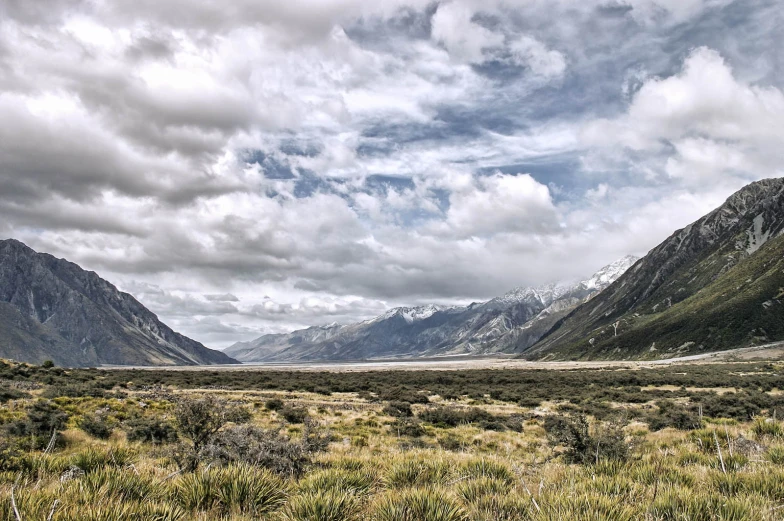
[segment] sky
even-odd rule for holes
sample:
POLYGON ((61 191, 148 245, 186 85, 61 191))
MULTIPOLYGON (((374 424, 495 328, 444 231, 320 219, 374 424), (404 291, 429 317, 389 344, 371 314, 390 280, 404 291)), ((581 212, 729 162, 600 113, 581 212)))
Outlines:
POLYGON ((438 2, 414 0, 135 0, 0 0, 0 237, 16 239, 94 271, 136 297, 171 327, 212 347, 312 325, 365 320, 398 305, 461 304, 492 298, 516 287, 580 279, 626 254, 642 255, 671 234, 721 204, 732 193, 753 180, 784 175, 784 1, 778 0, 457 0, 438 2))

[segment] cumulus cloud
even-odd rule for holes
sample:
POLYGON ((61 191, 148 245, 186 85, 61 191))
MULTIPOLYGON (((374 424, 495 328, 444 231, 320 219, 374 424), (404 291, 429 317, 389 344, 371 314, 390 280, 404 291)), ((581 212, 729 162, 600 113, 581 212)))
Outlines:
POLYGON ((784 138, 784 131, 779 123, 784 114, 784 95, 779 88, 751 85, 736 79, 731 68, 717 51, 701 46, 690 53, 677 74, 663 78, 657 77, 646 80, 632 99, 626 114, 618 118, 597 120, 586 125, 582 136, 586 145, 610 147, 620 145, 634 152, 662 152, 668 156, 663 172, 672 177, 700 181, 707 177, 718 177, 733 173, 745 176, 752 170, 762 174, 774 175, 781 171, 782 151, 780 145, 784 138))
POLYGON ((443 228, 459 238, 493 235, 501 233, 523 233, 542 234, 553 233, 558 230, 558 215, 550 194, 548 187, 538 182, 528 174, 508 175, 497 173, 492 175, 469 180, 464 183, 456 183, 450 196, 449 207, 443 228))

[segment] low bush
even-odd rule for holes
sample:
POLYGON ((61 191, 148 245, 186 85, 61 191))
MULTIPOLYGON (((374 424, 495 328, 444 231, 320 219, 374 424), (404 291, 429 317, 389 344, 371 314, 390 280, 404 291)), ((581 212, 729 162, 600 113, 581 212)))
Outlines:
POLYGON ((154 444, 159 444, 172 443, 178 441, 178 435, 176 430, 171 423, 158 417, 136 417, 127 421, 125 425, 128 440, 134 442, 142 442, 154 444))
POLYGON ((304 423, 308 415, 307 409, 300 407, 285 406, 277 411, 286 421, 293 424, 297 424, 304 423))
POLYGON ((626 461, 629 456, 629 446, 626 442, 624 433, 619 426, 610 424, 597 427, 594 432, 590 431, 588 422, 585 416, 579 415, 572 417, 557 415, 547 416, 544 426, 552 445, 560 445, 565 447, 564 457, 568 463, 589 464, 607 460, 626 461))
POLYGON ((319 432, 312 423, 306 422, 300 439, 294 440, 274 429, 263 429, 255 426, 245 425, 228 428, 215 437, 200 455, 201 459, 222 464, 243 463, 268 469, 279 475, 300 477, 310 465, 315 454, 325 451, 329 443, 329 433, 319 432))
POLYGON ((422 436, 427 433, 419 421, 413 418, 399 418, 390 424, 390 429, 395 435, 416 438, 422 436))
POLYGON ((411 417, 413 414, 410 403, 403 401, 391 401, 386 404, 382 411, 386 415, 394 417, 411 417))
POLYGON ((702 421, 698 412, 691 408, 677 405, 670 401, 662 400, 656 402, 657 408, 657 412, 643 416, 642 420, 647 422, 651 431, 658 431, 669 427, 681 430, 688 430, 697 429, 702 427, 702 421))
POLYGON ((265 406, 268 410, 273 411, 277 411, 281 410, 284 406, 284 402, 280 399, 276 398, 272 398, 265 402, 265 406))
POLYGON ((92 414, 94 415, 84 415, 77 423, 79 428, 91 436, 100 439, 107 439, 111 436, 112 430, 112 426, 108 423, 104 417, 92 414))

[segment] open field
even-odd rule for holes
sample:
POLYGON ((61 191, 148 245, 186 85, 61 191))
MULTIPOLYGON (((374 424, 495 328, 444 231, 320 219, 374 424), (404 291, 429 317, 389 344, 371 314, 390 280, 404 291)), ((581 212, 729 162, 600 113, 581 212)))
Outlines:
POLYGON ((399 370, 338 372, 285 370, 241 371, 70 370, 0 363, 0 520, 218 519, 431 521, 548 520, 784 520, 784 368, 780 361, 738 361, 730 363, 682 363, 641 367, 563 368, 559 371, 509 368, 426 371, 399 370))
POLYGON ((602 368, 642 368, 685 363, 718 363, 736 360, 771 360, 784 358, 784 341, 758 346, 657 360, 643 360, 549 361, 529 361, 500 355, 489 357, 454 357, 332 362, 272 363, 211 366, 130 367, 126 366, 102 366, 107 370, 119 370, 134 369, 184 371, 266 371, 353 372, 399 370, 421 371, 428 370, 511 369, 564 370, 602 368))

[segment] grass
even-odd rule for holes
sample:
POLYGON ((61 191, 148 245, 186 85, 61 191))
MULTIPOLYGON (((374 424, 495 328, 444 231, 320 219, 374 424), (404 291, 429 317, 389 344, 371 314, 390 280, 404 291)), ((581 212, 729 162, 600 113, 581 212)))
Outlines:
MULTIPOLYGON (((187 438, 172 436, 129 438, 141 419, 174 426, 174 402, 204 393, 175 385, 107 387, 101 396, 54 396, 41 368, 29 368, 25 393, 0 404, 0 521, 17 521, 11 503, 11 489, 22 520, 80 521, 105 519, 267 521, 400 521, 703 520, 784 520, 784 445, 775 400, 784 384, 780 363, 754 363, 695 370, 692 391, 678 386, 645 390, 629 382, 676 381, 692 368, 667 368, 653 378, 636 371, 581 372, 564 378, 562 387, 580 380, 581 388, 556 390, 551 398, 533 405, 507 401, 491 381, 483 396, 439 397, 428 387, 437 375, 421 374, 421 385, 388 394, 393 401, 408 396, 415 401, 406 420, 419 423, 422 433, 416 436, 401 435, 397 427, 401 405, 389 409, 388 402, 362 392, 317 392, 268 389, 226 389, 212 392, 249 411, 251 426, 280 433, 296 445, 313 428, 328 440, 327 450, 309 455, 302 474, 280 473, 253 462, 272 461, 264 457, 249 459, 221 457, 223 446, 206 444, 195 472, 182 472, 175 456, 187 438), (580 437, 548 437, 548 418, 561 417, 575 421, 585 415, 592 438, 585 450, 594 455, 597 436, 611 427, 628 450, 618 459, 588 457, 570 464, 568 443, 582 443, 580 437), (49 452, 12 433, 14 424, 26 421, 28 411, 44 391, 69 419, 49 452), (445 406, 475 418, 516 418, 523 428, 498 430, 485 422, 427 422, 420 413, 445 406), (81 419, 98 411, 113 427, 108 439, 81 430, 81 419), (653 430, 649 426, 672 416, 672 411, 693 411, 699 420, 691 430, 680 422, 653 430), (309 411, 308 424, 289 422, 277 412, 283 407, 309 411), (727 419, 707 400, 720 395, 722 406, 745 411, 727 419), (755 402, 754 414, 747 414, 749 397, 759 393, 772 400, 755 402), (733 384, 731 389, 718 386, 718 380, 733 384)), ((253 454, 290 450, 295 445, 281 443, 255 446, 253 454)), ((515 382, 541 378, 520 371, 515 382)), ((86 379, 79 390, 97 384, 86 379)), ((467 375, 461 379, 472 383, 477 375, 467 375)), ((236 454, 244 454, 241 446, 232 446, 236 454)))

